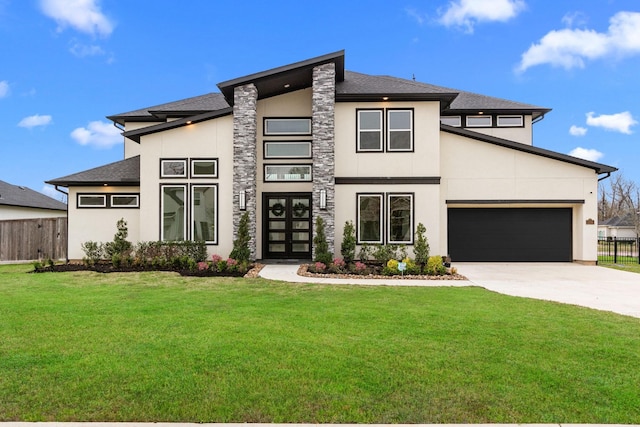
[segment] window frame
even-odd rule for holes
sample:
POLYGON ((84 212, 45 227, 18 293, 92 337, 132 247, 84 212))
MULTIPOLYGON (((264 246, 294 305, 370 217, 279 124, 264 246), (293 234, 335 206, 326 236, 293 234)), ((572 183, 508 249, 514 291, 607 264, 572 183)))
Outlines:
POLYGON ((111 208, 124 209, 135 209, 140 207, 140 195, 137 193, 113 193, 109 195, 109 204, 111 208), (118 205, 114 203, 114 198, 119 197, 135 197, 135 205, 118 205))
POLYGON ((299 164, 277 163, 272 163, 270 164, 263 164, 263 182, 267 183, 300 182, 313 182, 313 164, 299 164), (268 172, 267 170, 271 167, 288 167, 293 168, 300 167, 309 168, 308 179, 268 179, 268 172))
POLYGON ((414 108, 388 108, 385 112, 385 116, 386 122, 382 125, 386 129, 385 136, 386 134, 385 148, 387 152, 414 152, 414 108), (408 112, 410 115, 410 129, 391 129, 390 123, 391 121, 390 117, 393 112, 408 112), (410 131, 410 148, 396 149, 391 147, 391 138, 392 132, 405 132, 410 131))
POLYGON ((312 159, 312 140, 263 140, 263 159, 301 159, 312 159), (267 155, 267 146, 271 144, 293 145, 294 144, 304 144, 308 144, 308 155, 302 156, 291 155, 279 156, 271 156, 267 155))
POLYGON ((300 116, 296 117, 263 117, 263 136, 307 136, 312 135, 312 118, 307 116, 300 116), (271 121, 288 121, 287 120, 304 121, 308 122, 308 132, 268 132, 268 122, 271 121))
POLYGON ((465 121, 466 126, 464 127, 486 128, 493 127, 493 119, 492 115, 470 115, 466 116, 465 121), (489 123, 490 124, 470 124, 469 121, 471 119, 480 119, 480 118, 484 119, 488 119, 489 123))
POLYGON ((387 233, 385 237, 387 244, 397 244, 414 245, 415 213, 415 202, 414 193, 410 192, 392 192, 386 193, 385 202, 386 200, 385 219, 387 233), (392 229, 391 222, 391 209, 392 205, 391 200, 392 197, 409 197, 410 201, 409 211, 410 213, 410 219, 409 223, 410 237, 408 241, 397 241, 391 239, 391 233, 392 229))
POLYGON ((190 158, 190 178, 195 179, 201 179, 218 178, 218 158, 190 158), (195 174, 195 162, 213 162, 214 174, 195 174))
POLYGON ((498 115, 496 119, 496 126, 499 127, 524 127, 524 116, 522 115, 498 115), (513 119, 517 118, 521 121, 520 122, 519 124, 501 124, 501 119, 508 119, 513 119))
POLYGON ((462 116, 458 115, 459 116, 441 116, 440 119, 440 123, 446 125, 454 127, 462 127, 462 116), (443 123, 443 119, 457 119, 457 124, 453 124, 443 123))
POLYGON ((385 222, 384 217, 385 209, 384 202, 385 200, 384 193, 356 193, 356 241, 358 245, 369 244, 383 244, 385 236, 385 222), (361 224, 360 220, 361 206, 361 197, 377 197, 379 200, 379 207, 380 207, 378 216, 379 222, 379 230, 380 239, 376 241, 374 240, 362 240, 361 224))
POLYGON ((380 152, 384 152, 385 148, 385 116, 383 108, 356 108, 356 152, 364 152, 362 153, 370 152, 375 153, 380 152), (360 112, 378 112, 380 119, 380 130, 360 129, 361 117, 360 112), (380 144, 379 148, 373 149, 365 148, 361 148, 361 132, 372 132, 376 131, 379 132, 380 140, 380 144))
POLYGON ((108 193, 78 193, 76 196, 76 207, 79 209, 102 209, 108 207, 108 193), (84 205, 81 203, 82 198, 86 197, 101 198, 104 202, 102 204, 98 204, 84 205))
POLYGON ((165 241, 169 242, 174 241, 186 241, 189 235, 188 230, 188 222, 190 218, 188 210, 189 204, 189 200, 188 196, 189 192, 187 184, 160 184, 160 241, 165 241), (182 240, 169 240, 165 239, 164 224, 165 226, 165 215, 164 210, 165 206, 164 199, 164 188, 182 188, 184 193, 183 207, 184 211, 183 216, 183 235, 182 240))
POLYGON ((195 241, 195 216, 196 208, 195 203, 196 199, 195 194, 195 189, 204 187, 213 188, 214 217, 213 218, 213 240, 206 240, 204 241, 206 245, 218 245, 219 240, 218 239, 218 211, 219 206, 218 199, 218 184, 212 183, 191 183, 189 191, 189 224, 188 235, 191 241, 195 241))
POLYGON ((160 179, 184 179, 188 178, 188 169, 187 158, 160 158, 160 179), (165 174, 164 164, 169 162, 182 163, 183 167, 183 174, 165 174))

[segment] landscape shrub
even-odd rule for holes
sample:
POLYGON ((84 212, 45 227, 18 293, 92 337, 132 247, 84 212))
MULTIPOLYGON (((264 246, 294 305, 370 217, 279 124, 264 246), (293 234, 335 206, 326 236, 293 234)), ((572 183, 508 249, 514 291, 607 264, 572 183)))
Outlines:
POLYGON ((329 250, 325 232, 325 225, 323 220, 319 215, 316 219, 315 229, 316 233, 313 239, 314 246, 315 250, 315 254, 314 261, 319 262, 325 265, 325 266, 330 264, 333 257, 329 250))
POLYGON ((249 244, 250 244, 249 221, 249 213, 245 212, 241 217, 238 227, 237 237, 234 241, 232 250, 229 257, 239 261, 250 261, 251 256, 249 244))
POLYGON ((353 221, 346 221, 344 226, 343 235, 343 240, 341 246, 341 254, 344 260, 347 264, 352 263, 355 257, 356 243, 355 229, 353 221))

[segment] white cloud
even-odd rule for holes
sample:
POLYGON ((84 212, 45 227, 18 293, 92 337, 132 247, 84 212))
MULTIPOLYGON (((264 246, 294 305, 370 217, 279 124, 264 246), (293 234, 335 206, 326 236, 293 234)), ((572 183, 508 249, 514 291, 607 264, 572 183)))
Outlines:
POLYGON ((78 57, 83 57, 100 55, 104 55, 105 51, 99 46, 95 45, 85 45, 74 41, 69 50, 72 54, 78 57))
POLYGON ((7 81, 5 80, 1 81, 0 82, 0 98, 4 98, 4 97, 8 96, 9 92, 9 85, 7 81))
POLYGON ((450 2, 446 11, 442 13, 439 22, 448 27, 452 26, 463 27, 469 33, 473 32, 475 24, 481 22, 489 22, 494 21, 505 22, 513 18, 526 8, 525 0, 456 0, 450 2))
POLYGON ((572 125, 569 130, 570 135, 575 136, 585 136, 588 130, 587 128, 581 127, 574 125, 572 125))
MULTIPOLYGON (((595 60, 610 56, 628 56, 640 53, 640 12, 619 12, 609 19, 610 24, 607 33, 602 33, 588 29, 564 29, 551 31, 541 38, 539 43, 532 45, 522 56, 521 61, 516 70, 521 73, 534 66, 544 64, 570 69, 575 67, 584 68, 586 60, 595 60)), ((575 21, 565 17, 563 21, 571 25, 575 21)))
POLYGON ((54 20, 58 23, 58 31, 62 31, 68 26, 72 27, 81 32, 93 35, 98 34, 104 36, 110 35, 114 27, 114 23, 105 16, 100 8, 99 0, 40 0, 40 5, 43 13, 54 20))
POLYGON ((110 123, 99 121, 92 121, 85 127, 77 128, 71 132, 71 137, 82 145, 89 145, 98 148, 110 148, 118 144, 123 143, 123 138, 121 135, 121 130, 117 128, 110 123))
POLYGON ((52 123, 52 116, 48 115, 41 115, 37 114, 35 115, 26 117, 21 120, 18 124, 19 127, 30 128, 41 126, 46 126, 52 123))
POLYGON ((597 161, 604 156, 604 154, 594 149, 588 149, 580 147, 577 147, 571 151, 569 155, 587 160, 592 161, 597 161))
POLYGON ((587 118, 586 122, 588 126, 601 127, 607 130, 614 131, 626 134, 632 134, 630 127, 639 124, 632 116, 630 112, 626 111, 624 112, 608 115, 595 116, 593 111, 586 114, 587 118))

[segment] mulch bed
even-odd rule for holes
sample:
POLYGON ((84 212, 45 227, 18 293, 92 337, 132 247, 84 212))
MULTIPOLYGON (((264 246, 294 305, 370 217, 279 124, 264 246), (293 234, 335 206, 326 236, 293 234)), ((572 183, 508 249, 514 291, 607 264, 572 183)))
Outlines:
POLYGON ((116 267, 109 263, 98 263, 92 266, 77 263, 66 263, 64 264, 55 264, 52 266, 44 266, 37 270, 32 271, 31 273, 62 272, 90 271, 102 273, 116 273, 139 272, 159 271, 174 272, 178 273, 183 276, 202 277, 240 277, 253 278, 257 277, 264 265, 256 263, 252 265, 249 271, 245 274, 237 272, 231 272, 195 271, 181 269, 177 270, 170 268, 158 268, 151 266, 122 266, 116 267))
POLYGON ((302 264, 298 270, 298 275, 308 277, 336 278, 347 279, 392 279, 415 280, 467 280, 467 278, 459 274, 433 275, 402 275, 390 276, 375 274, 360 275, 356 274, 345 274, 323 273, 315 273, 308 271, 309 264, 302 264))

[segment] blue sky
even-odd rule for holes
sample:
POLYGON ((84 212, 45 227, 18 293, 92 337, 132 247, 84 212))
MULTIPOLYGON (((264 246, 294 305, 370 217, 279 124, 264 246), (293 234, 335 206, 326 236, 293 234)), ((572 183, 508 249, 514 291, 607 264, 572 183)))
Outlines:
POLYGON ((369 74, 385 74, 485 94, 554 109, 534 127, 534 145, 618 167, 626 177, 640 183, 640 3, 636 0, 503 0, 275 1, 233 1, 191 0, 184 2, 157 0, 0 0, 0 180, 56 196, 44 181, 123 159, 122 138, 105 116, 217 91, 216 83, 343 49, 347 69, 369 74))

